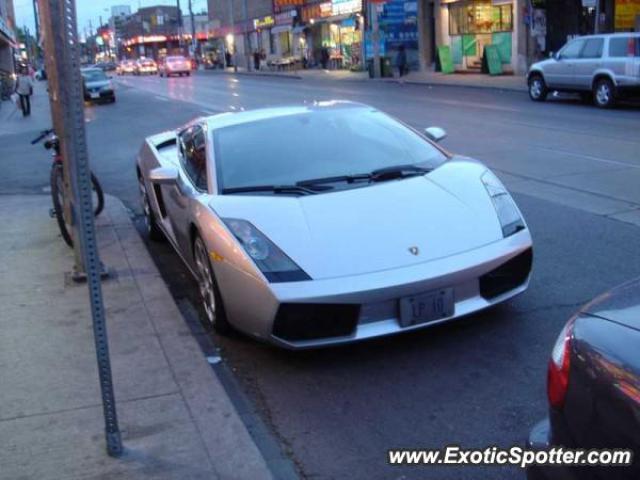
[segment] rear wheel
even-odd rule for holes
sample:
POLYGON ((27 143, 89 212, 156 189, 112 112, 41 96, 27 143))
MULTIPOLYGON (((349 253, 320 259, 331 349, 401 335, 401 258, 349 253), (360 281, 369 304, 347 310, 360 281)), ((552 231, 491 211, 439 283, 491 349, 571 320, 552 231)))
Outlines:
POLYGON ((540 102, 545 101, 548 93, 548 89, 544 80, 541 75, 535 74, 530 77, 528 83, 528 89, 531 100, 540 102))
POLYGON ((161 230, 158 226, 152 209, 150 203, 146 187, 143 178, 139 175, 138 180, 139 191, 145 220, 145 225, 147 233, 150 239, 154 241, 159 241, 164 239, 164 236, 161 230))
POLYGON ((615 87, 610 79, 606 78, 602 78, 597 80, 594 86, 594 93, 593 91, 595 105, 600 108, 612 108, 616 102, 616 96, 615 87))
POLYGON ((193 247, 199 291, 202 299, 204 309, 207 319, 218 333, 223 334, 227 334, 232 331, 232 327, 228 322, 218 287, 216 283, 208 253, 203 241, 200 236, 196 234, 193 247))
POLYGON ((61 164, 54 164, 51 171, 50 181, 52 200, 55 216, 63 239, 69 247, 73 247, 73 240, 71 234, 71 226, 66 223, 64 212, 64 185, 63 168, 61 164))

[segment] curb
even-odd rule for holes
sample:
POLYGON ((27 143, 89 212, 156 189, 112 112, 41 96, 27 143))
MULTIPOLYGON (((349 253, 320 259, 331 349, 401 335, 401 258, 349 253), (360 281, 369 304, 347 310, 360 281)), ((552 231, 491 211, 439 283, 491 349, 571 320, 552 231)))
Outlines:
POLYGON ((334 79, 330 78, 312 78, 294 74, 285 74, 265 72, 252 72, 240 71, 236 72, 228 71, 202 71, 203 73, 212 74, 237 75, 246 76, 279 78, 309 81, 330 82, 353 83, 359 82, 360 83, 373 82, 401 84, 418 86, 441 87, 468 88, 487 90, 502 91, 525 93, 527 92, 526 86, 519 87, 495 85, 451 83, 435 81, 420 81, 416 80, 402 81, 398 79, 384 78, 379 79, 363 78, 350 79, 338 78, 334 79))
MULTIPOLYGON (((236 400, 242 394, 209 363, 194 328, 200 321, 190 317, 176 303, 122 201, 110 195, 106 195, 105 218, 98 220, 98 228, 112 228, 121 253, 128 266, 128 274, 132 277, 174 380, 187 407, 218 477, 222 479, 252 478, 257 480, 286 478, 291 479, 298 478, 292 463, 282 452, 278 443, 267 437, 269 432, 254 432, 261 419, 236 400)), ((109 255, 105 255, 104 262, 110 264, 109 255)))

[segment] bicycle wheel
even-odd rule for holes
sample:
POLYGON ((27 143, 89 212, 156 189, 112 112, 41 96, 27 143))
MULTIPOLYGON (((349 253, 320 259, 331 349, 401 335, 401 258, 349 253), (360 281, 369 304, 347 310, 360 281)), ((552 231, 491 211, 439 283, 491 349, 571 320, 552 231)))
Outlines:
POLYGON ((70 225, 67 225, 64 216, 64 182, 62 165, 58 164, 52 166, 50 179, 52 200, 54 208, 54 211, 59 228, 64 241, 69 247, 73 247, 73 243, 70 225))
POLYGON ((104 207, 104 196, 103 191, 100 184, 95 175, 91 172, 91 180, 93 193, 92 198, 93 203, 94 207, 94 215, 97 217, 102 211, 104 207))

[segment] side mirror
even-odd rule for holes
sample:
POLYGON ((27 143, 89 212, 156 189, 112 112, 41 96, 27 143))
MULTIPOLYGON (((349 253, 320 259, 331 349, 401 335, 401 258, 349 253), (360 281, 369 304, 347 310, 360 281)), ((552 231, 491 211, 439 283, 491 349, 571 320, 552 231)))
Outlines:
POLYGON ((548 55, 549 58, 556 58, 556 53, 552 51, 550 51, 548 55))
POLYGON ((177 183, 179 176, 179 171, 174 167, 169 166, 165 167, 158 167, 154 169, 149 172, 149 179, 152 183, 162 185, 171 185, 177 183))
POLYGON ((447 134, 445 130, 439 127, 428 127, 430 128, 426 128, 424 132, 427 137, 428 138, 434 142, 438 142, 446 138, 447 134))

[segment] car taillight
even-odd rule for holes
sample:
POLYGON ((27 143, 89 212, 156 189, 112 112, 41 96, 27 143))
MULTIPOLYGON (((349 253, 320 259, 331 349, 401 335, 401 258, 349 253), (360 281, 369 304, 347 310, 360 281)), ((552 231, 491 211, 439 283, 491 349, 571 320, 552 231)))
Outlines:
POLYGON ((571 352, 570 351, 575 317, 573 317, 567 323, 560 333, 552 351, 551 358, 548 366, 547 385, 547 389, 549 404, 555 408, 562 408, 564 404, 566 393, 568 388, 571 352))

